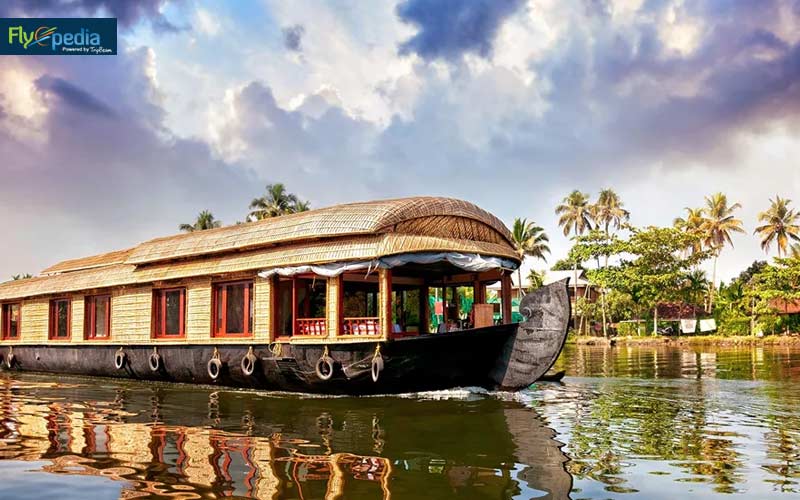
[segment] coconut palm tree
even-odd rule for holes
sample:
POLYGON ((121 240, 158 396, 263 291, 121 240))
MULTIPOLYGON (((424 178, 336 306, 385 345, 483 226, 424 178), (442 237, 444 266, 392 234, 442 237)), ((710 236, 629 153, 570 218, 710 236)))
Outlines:
POLYGON ((251 211, 248 216, 249 220, 259 220, 309 210, 309 203, 306 201, 300 201, 296 195, 288 192, 284 184, 280 183, 266 185, 266 195, 253 199, 249 207, 251 211))
MULTIPOLYGON (((551 252, 548 245, 549 239, 542 227, 536 226, 534 222, 529 222, 525 219, 515 218, 512 230, 512 240, 521 262, 527 256, 529 256, 541 259, 546 260, 545 254, 551 252)), ((518 273, 518 298, 522 297, 522 283, 521 266, 517 269, 518 273)))
POLYGON ((707 276, 705 272, 699 269, 696 269, 687 276, 683 287, 683 291, 690 303, 695 304, 701 302, 705 303, 705 297, 707 294, 709 289, 707 276))
POLYGON ((790 200, 776 195, 775 199, 770 201, 771 204, 769 209, 758 214, 758 220, 764 224, 755 228, 754 234, 758 234, 761 238, 761 248, 768 253, 772 242, 776 242, 778 256, 780 259, 782 252, 785 256, 789 244, 789 240, 800 241, 800 226, 797 221, 800 221, 800 214, 789 208, 790 200))
MULTIPOLYGON (((567 196, 563 199, 561 204, 556 207, 555 212, 559 217, 558 223, 563 229, 564 236, 568 236, 571 231, 576 237, 588 230, 591 230, 592 208, 589 202, 589 198, 588 194, 583 193, 578 190, 574 190, 567 196)), ((577 284, 578 278, 577 261, 573 263, 574 279, 573 287, 575 300, 577 305, 577 284)), ((577 321, 577 307, 574 307, 574 317, 577 321)))
POLYGON ((302 212, 310 210, 310 203, 307 201, 297 201, 295 204, 294 208, 294 212, 296 213, 298 212, 302 212))
MULTIPOLYGON (((702 236, 705 222, 705 211, 701 208, 693 208, 685 207, 686 214, 686 218, 677 217, 673 222, 674 227, 694 236, 702 236)), ((702 251, 702 240, 698 238, 687 248, 687 252, 693 254, 702 251)))
POLYGON ((531 269, 528 275, 527 279, 529 285, 527 290, 530 292, 542 287, 544 283, 544 273, 531 269))
POLYGON ((712 250, 714 259, 713 264, 711 291, 709 298, 709 312, 713 311, 714 292, 716 288, 716 270, 718 257, 725 245, 729 243, 732 248, 731 232, 745 233, 741 220, 733 216, 734 211, 741 208, 739 202, 729 205, 726 195, 719 192, 705 198, 706 205, 704 209, 705 220, 702 227, 705 246, 712 250))
POLYGON ((598 228, 602 228, 607 237, 610 235, 610 228, 619 229, 623 223, 629 220, 630 213, 623 208, 623 204, 619 196, 613 189, 607 188, 600 191, 597 202, 591 208, 592 219, 594 220, 598 228))
POLYGON ((786 255, 794 259, 800 259, 800 244, 798 243, 795 243, 791 244, 788 251, 786 255))
POLYGON ((222 226, 221 221, 216 220, 212 213, 207 210, 203 210, 198 215, 196 221, 192 224, 180 224, 179 229, 184 232, 192 232, 218 228, 222 226))
MULTIPOLYGON (((608 188, 600 190, 597 202, 591 206, 591 210, 592 218, 598 228, 602 228, 608 242, 610 239, 610 228, 618 230, 624 222, 628 221, 630 217, 630 213, 623 208, 623 204, 618 194, 613 189, 608 188)), ((601 289, 601 307, 603 323, 603 329, 604 337, 607 337, 606 312, 605 288, 601 289)), ((608 267, 608 253, 604 257, 604 267, 608 267)), ((599 266, 599 257, 598 259, 598 268, 599 266)))

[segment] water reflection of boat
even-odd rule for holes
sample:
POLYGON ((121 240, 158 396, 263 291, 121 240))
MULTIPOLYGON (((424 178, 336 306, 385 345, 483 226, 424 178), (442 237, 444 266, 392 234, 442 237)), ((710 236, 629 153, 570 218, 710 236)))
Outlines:
POLYGON ((519 312, 527 319, 519 324, 512 322, 511 273, 521 264, 509 230, 499 219, 469 202, 443 198, 422 197, 342 205, 250 223, 151 240, 127 250, 58 263, 33 278, 0 284, 0 366, 17 370, 237 386, 273 390, 335 394, 395 393, 472 386, 521 389, 529 386, 550 368, 564 345, 570 313, 566 282, 556 282, 523 297, 519 312), (501 282, 500 323, 496 325, 486 286, 501 282), (469 308, 459 299, 470 296, 469 308))
POLYGON ((242 393, 143 389, 113 391, 84 388, 41 387, 33 384, 0 393, 0 416, 5 437, 0 448, 0 459, 48 461, 41 471, 60 474, 100 476, 123 482, 121 498, 151 497, 235 496, 257 498, 403 498, 473 496, 484 498, 568 498, 572 480, 564 468, 565 457, 552 433, 533 411, 518 404, 491 399, 430 401, 398 398, 371 398, 359 401, 359 410, 354 410, 351 399, 267 399, 242 393), (475 413, 474 418, 465 418, 465 413, 475 413))

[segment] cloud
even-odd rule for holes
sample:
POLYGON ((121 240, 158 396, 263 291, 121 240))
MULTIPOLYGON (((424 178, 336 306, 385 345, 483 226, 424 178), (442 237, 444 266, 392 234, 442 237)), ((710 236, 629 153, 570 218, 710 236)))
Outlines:
MULTIPOLYGON (((3 159, 0 210, 14 215, 10 229, 22 239, 0 267, 0 276, 40 268, 54 259, 113 249, 174 230, 206 207, 228 223, 243 218, 247 203, 269 182, 281 182, 316 206, 355 200, 421 194, 456 196, 474 201, 508 221, 522 215, 543 224, 551 235, 554 255, 565 254, 568 242, 559 237, 552 211, 558 200, 575 187, 594 193, 604 186, 618 189, 634 214, 634 223, 669 224, 683 206, 701 204, 703 195, 720 189, 745 205, 742 215, 748 225, 774 192, 787 196, 800 188, 795 164, 800 108, 800 15, 790 1, 738 2, 539 1, 524 6, 516 3, 449 2, 449 13, 427 2, 405 1, 395 10, 381 4, 344 1, 340 10, 302 1, 270 4, 273 28, 264 32, 256 51, 235 33, 216 40, 232 55, 225 60, 186 51, 176 38, 147 38, 157 49, 135 46, 133 30, 116 58, 10 58, 0 70, 0 155, 3 159), (301 56, 276 43, 283 27, 301 27, 312 17, 316 25, 297 39, 301 56), (47 235, 27 229, 47 226, 47 235), (54 251, 47 243, 64 242, 54 251)), ((752 236, 736 239, 737 253, 724 253, 720 265, 734 275, 742 263, 762 254, 752 236)), ((224 24, 246 22, 227 10, 224 24)))
POLYGON ((27 16, 31 17, 40 16, 46 16, 53 17, 58 16, 75 17, 79 14, 89 16, 106 15, 117 18, 120 26, 124 28, 129 28, 143 20, 149 21, 155 31, 169 33, 180 31, 181 29, 169 21, 161 12, 162 7, 166 4, 167 0, 43 0, 28 1, 24 0, 6 0, 0 7, 0 17, 27 16))
POLYGON ((116 114, 109 106, 95 98, 87 92, 60 78, 49 75, 44 75, 33 82, 36 89, 48 95, 54 96, 60 99, 66 104, 74 108, 78 113, 83 112, 90 114, 96 114, 108 118, 116 117, 116 114))
POLYGON ((270 88, 263 82, 253 81, 233 93, 229 102, 227 117, 216 133, 216 145, 228 161, 245 163, 262 179, 285 182, 289 188, 306 198, 313 192, 316 205, 331 203, 342 199, 338 187, 344 183, 356 198, 369 196, 369 183, 380 174, 370 160, 370 150, 380 129, 370 122, 351 116, 338 105, 337 97, 326 89, 307 97, 297 110, 289 110, 278 103, 270 88))
POLYGON ((416 53, 425 60, 442 59, 453 60, 468 52, 488 58, 491 54, 493 41, 501 24, 523 4, 522 0, 451 0, 443 2, 435 0, 406 0, 397 6, 397 14, 401 20, 418 28, 418 32, 399 46, 400 54, 416 53))
POLYGON ((302 52, 302 38, 305 33, 305 29, 304 26, 298 24, 292 26, 284 27, 282 30, 283 38, 283 42, 286 49, 291 51, 298 52, 302 52))
MULTIPOLYGON (((178 224, 192 220, 199 210, 207 207, 228 224, 243 219, 250 199, 258 193, 260 184, 252 173, 239 165, 220 161, 204 141, 177 137, 160 125, 157 103, 152 102, 154 91, 147 75, 147 50, 125 50, 115 60, 117 64, 106 63, 102 72, 93 71, 89 78, 83 73, 92 58, 64 58, 57 65, 55 60, 37 71, 36 58, 16 58, 17 63, 31 65, 34 76, 28 81, 29 89, 43 109, 44 119, 39 121, 9 112, 0 117, 0 156, 4 157, 0 187, 0 213, 13 214, 7 228, 15 234, 14 249, 9 249, 0 265, 0 276, 21 272, 36 272, 53 261, 122 248, 156 236, 176 233, 178 224), (43 136, 37 141, 9 132, 26 126, 36 129, 43 136)), ((0 87, 0 102, 4 102, 4 89, 0 87)))
POLYGON ((195 27, 199 32, 212 37, 218 35, 221 28, 220 21, 206 9, 198 8, 195 13, 195 19, 194 23, 195 27))

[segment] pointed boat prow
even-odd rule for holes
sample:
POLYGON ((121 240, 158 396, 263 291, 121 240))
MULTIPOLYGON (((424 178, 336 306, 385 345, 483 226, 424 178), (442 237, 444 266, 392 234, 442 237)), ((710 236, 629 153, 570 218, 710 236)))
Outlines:
POLYGON ((571 313, 571 306, 568 293, 568 278, 540 288, 522 298, 519 309, 524 319, 518 326, 517 331, 509 337, 491 373, 492 380, 502 389, 518 390, 529 386, 545 374, 555 362, 563 348, 567 335, 571 313))

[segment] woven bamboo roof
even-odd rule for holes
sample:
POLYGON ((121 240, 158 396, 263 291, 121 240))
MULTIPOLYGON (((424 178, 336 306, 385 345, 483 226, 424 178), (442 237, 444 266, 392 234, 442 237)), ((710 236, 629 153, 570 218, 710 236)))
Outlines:
POLYGON ((41 275, 48 275, 107 266, 117 264, 125 263, 133 249, 132 248, 88 257, 63 261, 47 268, 41 272, 41 275))
POLYGON ((493 229, 510 242, 510 232, 499 219, 471 203, 449 198, 427 197, 416 197, 339 205, 245 224, 154 239, 137 246, 126 261, 130 264, 142 264, 165 260, 239 250, 287 242, 350 235, 374 234, 391 231, 394 226, 403 222, 424 217, 445 216, 458 217, 479 222, 493 229))
POLYGON ((472 204, 454 199, 421 197, 342 205, 251 223, 151 240, 131 249, 62 262, 46 269, 39 277, 0 284, 0 300, 68 292, 245 271, 255 271, 278 266, 371 259, 400 253, 442 251, 473 253, 504 257, 518 262, 507 228, 495 217, 472 204))

